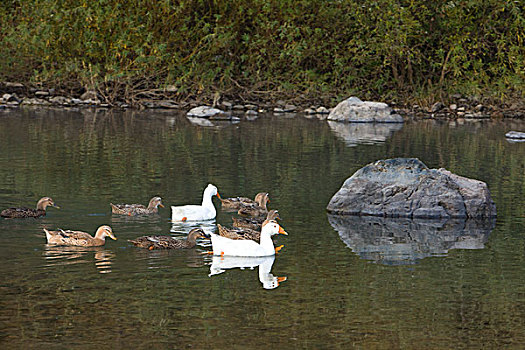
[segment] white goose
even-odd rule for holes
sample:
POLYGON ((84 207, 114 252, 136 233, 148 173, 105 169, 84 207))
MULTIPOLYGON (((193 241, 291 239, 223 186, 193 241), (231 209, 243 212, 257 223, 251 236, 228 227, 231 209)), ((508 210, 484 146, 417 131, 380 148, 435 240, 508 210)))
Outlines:
POLYGON ((220 198, 217 188, 213 185, 209 184, 204 191, 201 205, 196 205, 174 206, 171 207, 172 211, 172 221, 200 221, 211 220, 215 219, 216 215, 216 210, 213 204, 211 197, 215 195, 220 198))
POLYGON ((274 220, 270 220, 263 223, 260 238, 260 243, 250 240, 235 240, 215 234, 211 234, 212 248, 214 255, 227 256, 243 256, 250 257, 273 256, 282 246, 274 248, 273 242, 271 236, 275 234, 283 234, 287 235, 286 231, 274 220))

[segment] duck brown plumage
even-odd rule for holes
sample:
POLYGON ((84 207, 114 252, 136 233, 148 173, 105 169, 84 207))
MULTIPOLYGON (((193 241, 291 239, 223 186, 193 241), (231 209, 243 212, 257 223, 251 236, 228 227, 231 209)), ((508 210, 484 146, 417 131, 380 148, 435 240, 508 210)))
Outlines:
POLYGON ((158 249, 186 249, 196 247, 196 238, 207 238, 203 230, 198 228, 195 228, 190 231, 186 239, 179 239, 169 236, 145 236, 139 237, 133 240, 129 240, 129 242, 133 243, 135 246, 151 250, 158 249))
POLYGON ((262 223, 266 220, 270 220, 281 219, 277 210, 270 210, 268 213, 266 218, 262 217, 248 218, 243 217, 239 218, 232 217, 233 222, 233 226, 239 228, 245 228, 253 230, 261 230, 262 223))
POLYGON ((158 206, 163 207, 165 206, 161 202, 161 197, 153 197, 150 201, 147 207, 141 204, 114 204, 110 203, 112 209, 112 213, 116 214, 133 216, 138 215, 143 215, 158 214, 158 206))
POLYGON ((266 205, 267 207, 267 202, 269 201, 269 197, 268 193, 265 193, 265 195, 261 196, 258 201, 257 205, 243 207, 238 210, 238 214, 242 216, 254 217, 258 217, 267 215, 268 211, 266 205))
POLYGON ((223 226, 219 224, 217 224, 219 235, 230 239, 237 240, 252 240, 258 242, 260 241, 260 231, 253 230, 244 228, 236 228, 238 227, 228 228, 223 226))
POLYGON ((46 209, 49 205, 58 209, 60 208, 54 202, 52 198, 48 197, 42 197, 37 203, 36 209, 28 208, 24 207, 14 208, 16 207, 6 209, 1 212, 0 216, 7 218, 27 218, 31 217, 36 218, 46 215, 46 209))
POLYGON ((51 231, 44 228, 44 232, 46 233, 47 243, 54 245, 81 246, 86 247, 104 246, 105 242, 105 238, 109 236, 111 238, 115 240, 117 239, 114 235, 110 226, 103 225, 98 228, 94 237, 87 233, 82 231, 64 230, 51 231))
POLYGON ((253 201, 252 199, 245 197, 236 197, 221 199, 221 208, 224 209, 238 210, 239 209, 246 206, 253 206, 258 205, 257 203, 259 202, 261 197, 264 196, 268 196, 268 193, 263 192, 259 192, 255 197, 253 201))

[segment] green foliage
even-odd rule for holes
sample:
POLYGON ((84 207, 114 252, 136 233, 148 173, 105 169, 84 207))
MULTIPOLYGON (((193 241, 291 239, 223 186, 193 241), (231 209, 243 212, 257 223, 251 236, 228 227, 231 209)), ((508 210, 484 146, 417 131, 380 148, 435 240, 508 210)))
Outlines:
POLYGON ((117 0, 94 1, 80 0, 9 0, 0 9, 0 54, 0 79, 34 82, 73 88, 96 88, 110 98, 132 99, 137 91, 174 85, 183 93, 207 93, 240 94, 265 97, 269 93, 300 93, 304 96, 335 95, 345 96, 350 92, 358 92, 364 97, 401 98, 418 94, 490 92, 497 96, 523 94, 525 71, 525 19, 521 3, 516 1, 477 0, 440 2, 389 0, 382 1, 274 0, 201 0, 159 1, 131 0, 125 3, 117 0))

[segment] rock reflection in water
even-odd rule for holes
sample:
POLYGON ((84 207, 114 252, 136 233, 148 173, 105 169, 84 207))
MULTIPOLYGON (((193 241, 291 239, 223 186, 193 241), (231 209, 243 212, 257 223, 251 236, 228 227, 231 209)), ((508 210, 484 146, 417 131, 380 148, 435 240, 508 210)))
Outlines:
POLYGON ((221 128, 230 126, 239 123, 239 120, 213 120, 213 122, 210 120, 206 118, 194 117, 187 117, 188 120, 193 124, 197 126, 206 127, 214 127, 221 128))
POLYGON ((82 263, 94 263, 100 273, 111 273, 111 269, 112 263, 116 256, 113 252, 102 247, 86 247, 46 245, 44 253, 43 254, 46 261, 45 266, 68 265, 82 263), (92 252, 94 260, 91 257, 92 252))
POLYGON ((403 127, 403 123, 347 123, 328 121, 328 125, 335 134, 337 136, 343 140, 347 146, 352 147, 362 144, 372 144, 381 143, 387 140, 394 132, 399 130, 403 127))
POLYGON ((275 260, 275 256, 259 257, 246 257, 224 256, 225 257, 217 256, 213 256, 209 276, 220 274, 224 272, 228 269, 238 268, 243 269, 248 268, 253 270, 256 266, 258 269, 259 280, 262 284, 264 289, 274 289, 278 287, 281 282, 285 281, 288 277, 279 277, 275 276, 271 273, 271 269, 275 260))
POLYGON ((328 215, 328 220, 345 244, 362 258, 389 265, 415 264, 417 260, 432 256, 445 256, 450 249, 483 249, 495 224, 495 219, 487 220, 475 220, 453 219, 431 220, 400 218, 390 218, 328 215))

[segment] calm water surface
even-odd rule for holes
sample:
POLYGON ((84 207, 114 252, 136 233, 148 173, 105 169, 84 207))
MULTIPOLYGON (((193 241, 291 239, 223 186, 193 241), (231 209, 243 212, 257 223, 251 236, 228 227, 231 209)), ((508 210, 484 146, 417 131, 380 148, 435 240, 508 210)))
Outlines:
MULTIPOLYGON (((354 348, 520 348, 525 342, 525 143, 510 143, 502 136, 509 130, 525 131, 525 124, 511 121, 450 123, 422 122, 390 126, 344 125, 290 116, 266 116, 236 124, 197 125, 177 113, 31 110, 0 111, 0 207, 33 206, 41 196, 51 196, 62 209, 50 208, 45 219, 0 220, 0 344, 2 348, 253 348, 341 349, 354 348), (328 217, 324 207, 346 178, 371 161, 394 157, 417 157, 430 167, 444 167, 455 173, 488 182, 499 216, 494 222, 411 221, 328 217), (279 209, 287 235, 276 238, 285 248, 273 259, 218 259, 200 254, 210 248, 205 240, 191 251, 143 251, 132 246, 126 240, 145 234, 171 234, 182 238, 192 227, 171 224, 169 206, 200 202, 203 189, 209 183, 215 184, 223 197, 270 192, 270 208, 279 209), (110 224, 119 240, 107 242, 105 247, 85 249, 47 246, 42 227, 94 231, 101 224, 110 224), (160 195, 167 207, 151 218, 114 217, 110 212, 109 202, 146 203, 153 195, 160 195)), ((231 214, 219 210, 217 223, 229 225, 231 214)), ((213 231, 216 225, 210 222, 203 228, 213 231)))

